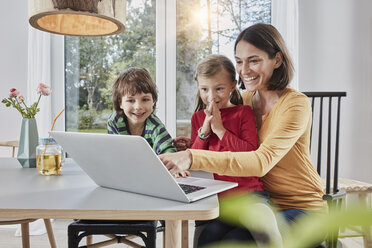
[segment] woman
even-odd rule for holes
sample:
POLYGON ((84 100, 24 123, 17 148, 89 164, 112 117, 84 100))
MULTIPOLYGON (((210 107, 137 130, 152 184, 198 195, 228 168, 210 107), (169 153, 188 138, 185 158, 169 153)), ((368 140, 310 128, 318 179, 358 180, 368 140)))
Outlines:
POLYGON ((272 25, 264 24, 255 24, 242 31, 237 38, 234 49, 236 62, 236 69, 239 76, 239 82, 241 87, 247 90, 243 95, 244 104, 251 106, 255 115, 259 148, 255 151, 233 153, 235 152, 216 152, 201 150, 188 150, 170 154, 160 155, 160 158, 172 174, 181 174, 188 169, 195 170, 202 170, 229 176, 253 176, 262 177, 264 188, 269 194, 272 202, 276 205, 289 223, 295 221, 298 216, 308 212, 324 212, 326 204, 322 199, 323 193, 319 176, 311 162, 309 154, 310 131, 311 125, 311 104, 306 96, 288 86, 293 74, 293 66, 284 42, 280 34, 272 25))

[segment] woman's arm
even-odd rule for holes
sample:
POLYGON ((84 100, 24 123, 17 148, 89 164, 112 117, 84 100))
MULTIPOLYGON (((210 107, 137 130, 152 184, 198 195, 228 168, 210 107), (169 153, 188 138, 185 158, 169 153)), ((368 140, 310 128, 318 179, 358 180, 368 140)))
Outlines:
POLYGON ((197 150, 190 150, 192 157, 192 164, 190 169, 197 170, 202 170, 230 176, 255 176, 262 177, 269 171, 290 151, 306 129, 311 117, 311 107, 309 101, 305 96, 298 95, 289 99, 276 109, 276 113, 272 113, 271 120, 264 120, 274 123, 272 129, 265 130, 265 138, 257 150, 249 152, 216 152, 197 150))

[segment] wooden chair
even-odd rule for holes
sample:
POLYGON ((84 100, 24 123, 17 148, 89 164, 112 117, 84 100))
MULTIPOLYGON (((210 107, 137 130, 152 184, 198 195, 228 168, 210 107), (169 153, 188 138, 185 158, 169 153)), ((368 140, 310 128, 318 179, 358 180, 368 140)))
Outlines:
MULTIPOLYGON (((371 208, 370 195, 372 191, 372 185, 367 183, 338 177, 339 142, 340 124, 341 98, 346 96, 346 92, 302 92, 310 98, 313 111, 313 122, 311 134, 311 138, 310 151, 313 158, 315 157, 317 170, 321 176, 326 172, 326 177, 322 179, 323 181, 325 193, 323 199, 327 200, 330 211, 341 208, 345 206, 345 194, 358 194, 361 202, 365 206, 371 208), (322 162, 326 162, 326 168, 322 168, 322 162)), ((372 248, 371 229, 369 228, 359 229, 358 235, 364 237, 364 247, 372 248)), ((350 237, 355 235, 346 236, 342 233, 330 233, 327 239, 327 247, 337 247, 337 241, 338 237, 350 237)), ((342 226, 340 230, 345 230, 342 226)))
POLYGON ((5 142, 0 142, 0 146, 8 147, 12 147, 12 157, 16 156, 15 155, 15 150, 18 146, 18 141, 3 141, 5 142))
MULTIPOLYGON (((323 179, 325 191, 323 199, 327 201, 329 212, 341 209, 346 193, 344 190, 339 188, 338 167, 339 141, 340 113, 340 103, 341 97, 347 96, 345 92, 302 92, 311 99, 312 111, 312 124, 310 142, 310 152, 317 169, 318 174, 322 177, 325 171, 326 175, 323 179), (333 109, 332 106, 332 98, 338 98, 336 114, 332 114, 333 109), (324 99, 328 99, 328 110, 324 105, 324 99), (327 167, 322 166, 323 161, 327 167), (327 111, 326 115, 322 114, 327 111)), ((333 232, 329 232, 326 241, 326 247, 337 248, 339 230, 333 232)))
MULTIPOLYGON (((22 248, 30 248, 29 227, 29 223, 36 221, 36 219, 0 219, 0 225, 6 225, 19 224, 21 225, 22 241, 22 248)), ((44 219, 44 222, 47 232, 51 248, 56 248, 56 245, 53 232, 52 226, 50 220, 51 219, 44 219)), ((3 141, 5 142, 0 142, 0 146, 12 147, 12 157, 16 156, 15 155, 15 150, 18 146, 18 141, 3 141)))

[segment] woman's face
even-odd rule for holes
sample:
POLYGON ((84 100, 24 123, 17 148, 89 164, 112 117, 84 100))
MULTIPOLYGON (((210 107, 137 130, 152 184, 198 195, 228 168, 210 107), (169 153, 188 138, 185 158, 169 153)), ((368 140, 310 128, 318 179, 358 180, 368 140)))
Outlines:
POLYGON ((274 69, 278 68, 281 64, 281 58, 279 52, 274 58, 270 59, 267 53, 264 51, 243 40, 242 40, 237 43, 235 56, 236 62, 236 68, 237 72, 242 80, 246 89, 249 91, 263 90, 267 89, 267 84, 272 76, 274 69))

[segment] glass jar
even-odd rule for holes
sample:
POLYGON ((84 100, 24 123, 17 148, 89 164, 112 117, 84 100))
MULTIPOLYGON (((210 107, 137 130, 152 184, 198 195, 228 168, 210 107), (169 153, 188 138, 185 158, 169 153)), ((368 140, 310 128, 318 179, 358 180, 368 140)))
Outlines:
POLYGON ((52 138, 39 138, 39 144, 36 148, 36 160, 37 168, 38 172, 42 175, 56 175, 60 173, 62 165, 62 147, 56 143, 56 141, 52 138))

